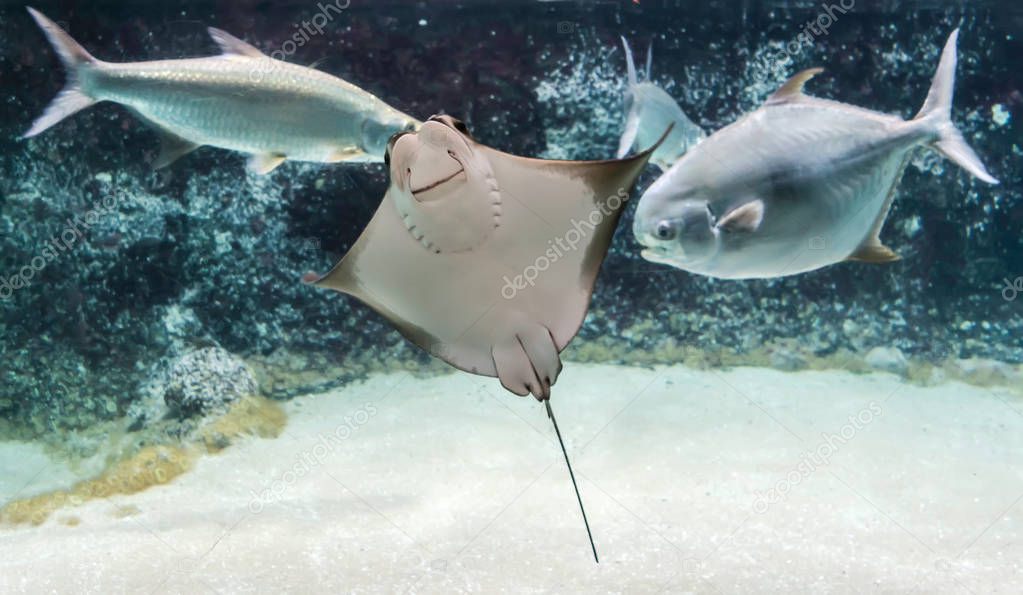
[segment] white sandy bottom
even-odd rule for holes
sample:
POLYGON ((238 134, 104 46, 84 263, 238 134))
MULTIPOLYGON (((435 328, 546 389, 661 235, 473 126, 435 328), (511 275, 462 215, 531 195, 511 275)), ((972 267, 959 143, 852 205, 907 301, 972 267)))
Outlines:
POLYGON ((360 386, 292 401, 286 434, 277 440, 250 440, 199 462, 195 470, 167 486, 63 510, 40 527, 0 528, 0 593, 52 591, 191 593, 216 592, 621 592, 1017 592, 1023 580, 1023 400, 1010 392, 956 384, 921 389, 886 375, 859 376, 838 372, 784 373, 750 367, 726 372, 568 364, 554 391, 554 405, 588 511, 602 563, 595 566, 563 460, 542 405, 504 393, 495 380, 459 374, 424 380, 401 374, 374 377, 360 386), (138 514, 118 519, 116 507, 138 506, 138 514), (82 521, 72 528, 60 522, 71 514, 82 521))

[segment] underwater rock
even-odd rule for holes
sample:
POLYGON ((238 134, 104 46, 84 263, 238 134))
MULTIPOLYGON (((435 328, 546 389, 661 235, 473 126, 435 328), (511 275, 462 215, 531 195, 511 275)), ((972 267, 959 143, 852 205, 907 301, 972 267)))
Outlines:
POLYGON ((975 384, 985 385, 992 384, 1001 384, 1009 382, 1017 383, 1023 382, 1023 372, 1006 363, 986 358, 969 358, 967 359, 958 359, 953 362, 953 368, 961 378, 975 384))
POLYGON ((164 399, 169 409, 183 417, 189 417, 223 409, 228 404, 243 397, 254 395, 259 389, 253 374, 242 360, 219 347, 209 347, 190 352, 183 356, 174 363, 170 369, 170 382, 164 393, 164 399))
POLYGON ((876 370, 888 372, 899 375, 905 375, 909 366, 906 358, 902 351, 895 347, 875 347, 868 352, 865 357, 865 361, 867 365, 876 370))
POLYGON ((780 347, 772 350, 770 354, 770 363, 773 368, 785 371, 796 371, 806 368, 808 364, 807 360, 801 354, 786 348, 780 347))

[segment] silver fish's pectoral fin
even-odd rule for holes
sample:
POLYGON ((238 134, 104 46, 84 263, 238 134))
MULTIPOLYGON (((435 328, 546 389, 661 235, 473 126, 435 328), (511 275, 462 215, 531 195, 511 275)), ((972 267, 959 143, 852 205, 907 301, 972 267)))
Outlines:
POLYGON ((721 218, 716 225, 716 227, 728 232, 752 232, 757 230, 763 221, 765 207, 762 200, 759 199, 746 203, 732 210, 721 218))
POLYGON ((210 36, 213 40, 220 48, 225 55, 231 55, 244 56, 256 58, 266 58, 267 56, 257 48, 222 30, 208 26, 207 30, 210 36))
POLYGON ((851 261, 871 263, 888 263, 897 261, 902 258, 894 251, 880 243, 876 238, 872 238, 855 250, 846 260, 851 261))
POLYGON ((278 154, 255 154, 250 157, 247 164, 248 169, 254 173, 266 175, 275 169, 286 160, 286 156, 278 154))
POLYGON ((327 163, 335 163, 347 161, 362 161, 367 158, 368 154, 356 147, 341 147, 331 152, 323 161, 327 163))
POLYGON ((165 130, 158 130, 161 141, 161 149, 159 154, 152 164, 153 169, 161 169, 167 167, 178 159, 200 147, 201 145, 184 139, 165 130))
POLYGON ((804 70, 793 76, 768 98, 764 105, 771 105, 788 102, 800 99, 804 97, 803 90, 805 84, 815 76, 823 72, 825 69, 817 67, 804 70))

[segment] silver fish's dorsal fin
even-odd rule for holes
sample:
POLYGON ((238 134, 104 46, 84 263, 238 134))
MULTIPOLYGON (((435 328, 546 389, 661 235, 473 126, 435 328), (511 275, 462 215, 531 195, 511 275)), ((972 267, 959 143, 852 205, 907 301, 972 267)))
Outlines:
POLYGON ((645 81, 651 81, 652 55, 653 40, 651 39, 648 49, 646 60, 645 75, 645 81))
POLYGON ((221 49, 224 55, 229 55, 244 56, 258 58, 265 58, 266 56, 257 48, 245 42, 222 30, 208 26, 208 32, 212 39, 221 49))
POLYGON ((620 36, 624 49, 626 59, 628 82, 629 86, 634 88, 638 83, 638 79, 634 61, 630 46, 624 36, 620 36))
POLYGON ((804 97, 803 88, 806 83, 815 76, 823 72, 823 68, 817 68, 805 69, 793 76, 774 93, 769 97, 765 103, 767 105, 783 103, 799 99, 804 97))

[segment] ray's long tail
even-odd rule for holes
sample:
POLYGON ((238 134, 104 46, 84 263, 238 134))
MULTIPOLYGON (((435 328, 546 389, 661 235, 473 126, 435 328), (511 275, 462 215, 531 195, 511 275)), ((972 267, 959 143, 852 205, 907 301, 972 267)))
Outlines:
POLYGON ((933 145, 935 149, 979 179, 991 184, 997 184, 998 180, 990 174, 974 150, 969 146, 959 130, 955 126, 951 119, 951 110, 957 61, 957 43, 959 31, 957 28, 949 37, 944 48, 925 103, 913 121, 926 121, 936 127, 939 138, 933 145))
POLYGON ((49 105, 41 116, 34 121, 32 126, 21 138, 27 138, 35 136, 75 113, 97 102, 83 90, 80 76, 83 70, 99 64, 99 62, 59 26, 37 10, 27 6, 27 10, 42 30, 58 55, 67 73, 67 81, 65 86, 49 105))

